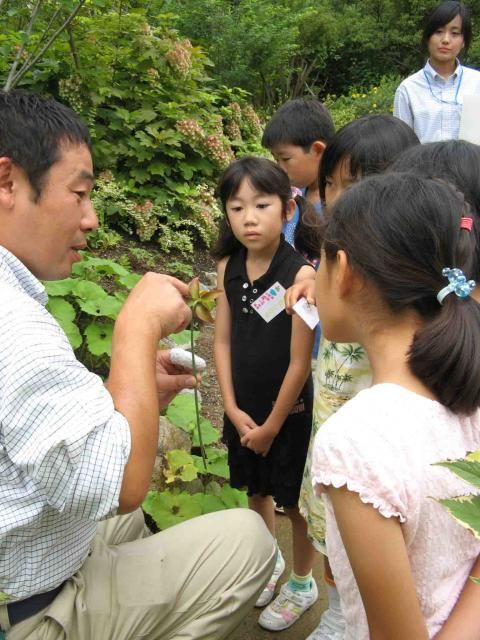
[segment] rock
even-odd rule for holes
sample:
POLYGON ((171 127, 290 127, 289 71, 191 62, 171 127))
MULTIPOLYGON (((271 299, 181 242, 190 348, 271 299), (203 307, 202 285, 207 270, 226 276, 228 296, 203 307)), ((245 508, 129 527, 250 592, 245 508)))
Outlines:
POLYGON ((159 437, 158 442, 157 453, 160 457, 167 452, 174 449, 182 449, 188 452, 191 450, 192 442, 190 437, 186 432, 172 424, 165 416, 161 416, 159 423, 159 437))

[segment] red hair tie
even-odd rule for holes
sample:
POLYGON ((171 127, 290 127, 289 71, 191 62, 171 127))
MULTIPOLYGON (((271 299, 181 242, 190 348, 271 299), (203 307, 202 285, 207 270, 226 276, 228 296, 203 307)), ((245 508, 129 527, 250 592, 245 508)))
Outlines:
POLYGON ((473 226, 473 218, 469 217, 462 217, 460 223, 460 227, 461 229, 465 229, 469 231, 471 231, 473 226))

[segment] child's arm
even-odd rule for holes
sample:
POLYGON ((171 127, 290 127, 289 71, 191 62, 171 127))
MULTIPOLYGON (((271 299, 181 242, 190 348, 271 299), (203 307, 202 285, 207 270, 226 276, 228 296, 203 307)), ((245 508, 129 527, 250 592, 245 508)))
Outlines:
POLYGON ((334 509, 336 521, 360 592, 367 616, 371 640, 428 640, 429 636, 417 597, 401 527, 397 517, 385 518, 371 505, 363 503, 358 494, 350 491, 345 487, 337 488, 327 486, 327 491, 334 509))
MULTIPOLYGON (((292 327, 290 347, 290 362, 273 408, 265 423, 247 432, 241 439, 241 444, 266 457, 275 437, 279 432, 295 403, 306 381, 311 369, 311 362, 314 334, 308 327, 301 318, 295 315, 292 319, 292 327)), ((304 269, 314 272, 311 267, 306 266, 299 269, 295 283, 298 278, 305 278, 304 269)))
MULTIPOLYGON (((439 633, 435 636, 435 640, 480 640, 480 586, 468 578, 453 610, 439 633)), ((476 577, 480 577, 480 555, 471 569, 470 575, 476 577)))
MULTIPOLYGON (((229 304, 224 291, 221 296, 217 299, 214 344, 214 352, 217 377, 223 399, 225 412, 236 428, 240 437, 258 425, 249 416, 238 408, 233 387, 231 371, 230 337, 231 317, 229 304)), ((227 258, 219 262, 217 270, 217 288, 224 289, 224 276, 227 258)))
POLYGON ((297 282, 297 281, 286 291, 285 298, 285 304, 287 313, 292 314, 294 313, 293 308, 294 304, 302 297, 306 298, 309 304, 316 304, 315 287, 315 279, 310 274, 310 277, 305 277, 297 282))

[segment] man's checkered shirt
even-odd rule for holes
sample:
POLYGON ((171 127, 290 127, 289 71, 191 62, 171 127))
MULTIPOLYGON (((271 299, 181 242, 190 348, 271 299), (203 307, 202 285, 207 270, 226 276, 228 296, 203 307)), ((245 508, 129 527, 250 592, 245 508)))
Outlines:
POLYGON ((91 373, 77 360, 63 331, 45 308, 47 298, 43 285, 10 253, 0 246, 0 580, 0 592, 21 598, 52 589, 74 574, 84 562, 96 530, 96 522, 116 513, 124 468, 130 452, 130 431, 126 419, 114 409, 112 399, 99 377, 91 373))
POLYGON ((480 73, 476 70, 458 64, 454 73, 447 80, 440 76, 427 61, 424 68, 404 80, 396 90, 394 104, 394 115, 408 124, 415 131, 421 143, 453 139, 458 139, 459 133, 463 99, 467 95, 480 95, 480 73))

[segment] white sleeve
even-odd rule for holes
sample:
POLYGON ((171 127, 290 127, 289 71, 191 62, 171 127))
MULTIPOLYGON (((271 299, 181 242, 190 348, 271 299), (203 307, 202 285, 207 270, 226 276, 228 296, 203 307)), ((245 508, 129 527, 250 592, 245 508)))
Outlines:
MULTIPOLYGON (((337 414, 328 420, 317 433, 314 443, 312 463, 312 482, 318 495, 328 486, 339 487, 345 486, 351 491, 359 494, 362 502, 373 505, 384 517, 397 517, 404 523, 411 508, 412 495, 407 474, 408 467, 403 451, 396 451, 388 437, 383 437, 382 430, 371 426, 369 418, 354 411, 349 411, 348 402, 337 414)), ((391 425, 384 423, 383 428, 387 433, 391 425)))
POLYGON ((406 123, 413 129, 414 127, 414 116, 411 107, 407 91, 404 85, 400 84, 395 93, 394 102, 393 115, 406 123))

